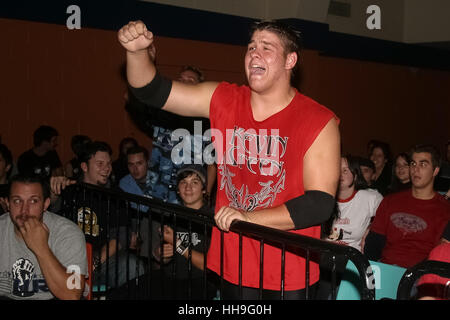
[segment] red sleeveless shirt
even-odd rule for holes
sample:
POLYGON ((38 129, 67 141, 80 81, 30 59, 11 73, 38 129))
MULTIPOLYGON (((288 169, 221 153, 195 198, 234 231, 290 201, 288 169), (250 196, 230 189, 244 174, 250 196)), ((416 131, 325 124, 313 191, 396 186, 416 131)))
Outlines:
MULTIPOLYGON (((216 212, 223 206, 252 211, 278 206, 293 198, 304 194, 303 177, 303 157, 325 125, 333 118, 337 118, 330 110, 298 92, 287 107, 263 121, 255 121, 251 109, 250 98, 251 92, 249 87, 225 83, 221 83, 213 94, 210 107, 210 116, 211 126, 218 134, 212 133, 217 156, 217 169, 218 173, 217 188, 216 212)), ((260 242, 243 236, 242 285, 249 287, 259 288, 260 266, 260 242)), ((281 249, 264 244, 263 286, 266 290, 281 290, 281 249)), ((239 236, 233 232, 224 233, 224 279, 236 285, 239 281, 239 236)), ((305 288, 305 258, 286 251, 285 264, 285 291, 296 290, 305 288)), ((220 231, 214 227, 207 259, 208 268, 220 275, 220 231)), ((320 239, 320 225, 311 228, 289 231, 320 239)), ((310 285, 319 280, 319 268, 317 263, 310 262, 310 285)))

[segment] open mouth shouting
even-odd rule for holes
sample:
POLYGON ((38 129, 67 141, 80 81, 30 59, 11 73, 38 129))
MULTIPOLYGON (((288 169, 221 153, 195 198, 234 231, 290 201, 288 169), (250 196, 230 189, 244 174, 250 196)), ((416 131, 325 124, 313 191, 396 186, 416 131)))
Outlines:
POLYGON ((250 73, 250 75, 263 75, 267 69, 262 66, 258 64, 251 64, 249 69, 250 73))

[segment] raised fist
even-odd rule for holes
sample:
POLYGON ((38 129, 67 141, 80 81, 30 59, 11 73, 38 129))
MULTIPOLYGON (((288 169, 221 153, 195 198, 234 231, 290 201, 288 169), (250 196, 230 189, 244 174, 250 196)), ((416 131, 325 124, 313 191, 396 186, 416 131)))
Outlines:
POLYGON ((136 52, 141 50, 146 49, 153 43, 153 36, 152 32, 148 31, 146 25, 142 21, 138 20, 139 21, 132 21, 127 24, 121 28, 118 32, 118 40, 127 51, 132 52, 136 52))

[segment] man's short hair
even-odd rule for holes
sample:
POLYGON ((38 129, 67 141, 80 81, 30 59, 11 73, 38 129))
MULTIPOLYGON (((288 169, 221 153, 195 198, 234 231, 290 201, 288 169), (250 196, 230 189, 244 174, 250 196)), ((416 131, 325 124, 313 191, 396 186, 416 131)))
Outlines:
POLYGON ((194 73, 198 76, 198 81, 199 83, 204 82, 205 79, 202 71, 198 68, 194 66, 188 65, 184 66, 183 66, 180 72, 180 74, 186 71, 190 71, 194 73))
POLYGON ((84 146, 83 150, 80 155, 80 163, 84 162, 87 164, 92 157, 99 151, 103 152, 107 152, 111 157, 112 153, 112 150, 110 146, 106 142, 98 141, 94 141, 86 144, 84 146))
POLYGON ((7 146, 3 144, 0 144, 0 153, 5 161, 7 167, 9 165, 13 166, 12 165, 13 158, 11 152, 7 146))
POLYGON ((147 149, 143 147, 138 145, 139 146, 136 146, 132 147, 127 150, 127 156, 135 154, 143 153, 144 156, 147 161, 149 160, 149 153, 147 149))
POLYGON ((34 131, 33 138, 33 143, 35 147, 37 147, 41 145, 44 141, 50 142, 51 138, 52 138, 59 135, 57 130, 54 128, 50 126, 43 125, 38 128, 34 131))
POLYGON ((34 174, 15 174, 11 179, 9 187, 9 199, 11 196, 11 192, 13 184, 16 183, 32 184, 37 183, 41 185, 43 197, 44 200, 48 198, 50 198, 50 187, 47 181, 42 178, 41 176, 34 174))
POLYGON ((412 155, 415 153, 430 153, 432 162, 433 168, 440 167, 441 165, 441 156, 439 151, 434 145, 428 144, 418 144, 413 147, 410 151, 409 155, 412 160, 412 155))

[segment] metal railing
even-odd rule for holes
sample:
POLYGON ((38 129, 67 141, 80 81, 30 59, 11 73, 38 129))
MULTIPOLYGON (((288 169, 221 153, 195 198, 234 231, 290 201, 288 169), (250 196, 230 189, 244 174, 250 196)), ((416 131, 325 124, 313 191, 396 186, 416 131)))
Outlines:
POLYGON ((423 275, 428 274, 434 274, 446 278, 450 278, 450 263, 443 262, 439 261, 427 260, 407 269, 403 275, 399 283, 397 293, 397 300, 408 300, 412 299, 412 290, 416 283, 423 275))
MULTIPOLYGON (((122 289, 120 299, 150 299, 159 297, 158 292, 167 290, 167 279, 176 278, 179 270, 176 259, 169 265, 155 258, 156 247, 163 249, 163 242, 154 240, 161 236, 154 224, 161 226, 170 225, 174 230, 173 249, 175 253, 175 234, 182 224, 189 230, 189 242, 192 237, 192 228, 200 226, 206 239, 208 235, 208 229, 215 226, 213 217, 207 212, 202 212, 152 199, 84 184, 76 184, 63 193, 63 201, 59 213, 78 224, 85 232, 87 241, 94 243, 94 256, 103 250, 107 258, 94 272, 94 296, 106 296, 106 298, 115 298, 109 293, 122 289), (129 250, 132 232, 136 233, 138 240, 141 236, 142 226, 146 226, 148 234, 145 252, 129 250), (121 285, 119 271, 125 271, 125 285, 121 285), (142 270, 140 263, 142 255, 146 261, 142 270), (129 260, 135 258, 139 261, 133 265, 129 260), (120 259, 125 257, 126 262, 123 264, 120 259), (110 259, 114 259, 114 264, 110 266, 110 259), (115 251, 113 255, 109 255, 111 250, 115 251), (114 277, 109 277, 113 271, 114 277), (104 277, 97 277, 100 273, 104 277)), ((287 251, 298 254, 299 249, 306 253, 305 291, 307 299, 313 298, 309 291, 309 272, 312 253, 331 255, 334 262, 337 256, 342 256, 353 262, 359 273, 362 300, 375 300, 374 278, 368 259, 357 250, 351 247, 241 221, 234 221, 229 230, 238 233, 240 239, 239 252, 239 287, 242 294, 242 237, 249 237, 260 241, 260 275, 259 298, 262 298, 264 246, 268 244, 281 249, 282 268, 281 277, 280 298, 285 299, 284 279, 285 275, 285 257, 287 251)), ((203 299, 207 299, 207 288, 212 282, 217 290, 216 299, 220 299, 223 288, 223 273, 218 275, 207 270, 206 252, 208 248, 204 246, 203 253, 205 257, 202 276, 203 299)), ((189 247, 187 263, 188 283, 188 293, 186 299, 190 299, 193 269, 191 247, 189 247)), ((335 268, 333 268, 332 299, 336 298, 335 268)), ((223 239, 221 245, 221 270, 223 270, 223 239)), ((172 286, 177 286, 176 282, 171 282, 172 286)))

